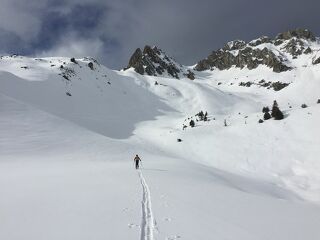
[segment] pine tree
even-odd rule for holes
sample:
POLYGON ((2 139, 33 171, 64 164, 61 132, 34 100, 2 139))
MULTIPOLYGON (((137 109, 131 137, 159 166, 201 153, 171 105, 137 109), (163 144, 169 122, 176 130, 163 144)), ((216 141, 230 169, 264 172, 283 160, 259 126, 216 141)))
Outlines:
POLYGON ((195 123, 194 120, 191 120, 189 124, 192 128, 195 127, 195 123))
POLYGON ((269 107, 263 107, 262 112, 265 113, 270 111, 269 107))
POLYGON ((282 120, 284 117, 282 111, 279 109, 277 101, 275 100, 273 104, 271 115, 275 120, 282 120))

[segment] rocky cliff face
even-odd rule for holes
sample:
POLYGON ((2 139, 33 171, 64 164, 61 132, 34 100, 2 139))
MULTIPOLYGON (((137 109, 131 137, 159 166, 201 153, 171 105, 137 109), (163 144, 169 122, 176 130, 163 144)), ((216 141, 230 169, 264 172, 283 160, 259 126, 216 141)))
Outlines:
POLYGON ((136 72, 142 75, 146 74, 152 76, 157 76, 166 74, 174 78, 178 79, 183 76, 185 76, 193 80, 194 76, 193 72, 187 69, 183 65, 179 64, 172 58, 167 56, 162 50, 155 46, 153 47, 145 46, 143 52, 139 47, 131 57, 128 64, 127 69, 132 67, 136 72))
POLYGON ((265 65, 273 69, 274 72, 281 72, 290 70, 292 67, 290 63, 292 59, 297 59, 300 55, 313 53, 310 47, 311 43, 316 41, 314 34, 308 30, 300 29, 285 32, 277 35, 274 40, 264 36, 252 41, 248 43, 238 40, 227 43, 224 47, 216 51, 214 51, 205 59, 199 61, 195 67, 195 70, 200 71, 217 69, 224 70, 231 68, 233 66, 240 68, 248 67, 246 68, 251 69, 257 68, 260 65, 265 65))

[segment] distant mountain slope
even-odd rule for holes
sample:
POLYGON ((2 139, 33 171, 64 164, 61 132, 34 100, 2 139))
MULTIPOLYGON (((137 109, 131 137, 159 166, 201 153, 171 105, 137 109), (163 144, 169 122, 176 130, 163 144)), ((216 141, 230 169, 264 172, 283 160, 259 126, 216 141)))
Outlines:
POLYGON ((278 34, 274 40, 264 36, 247 43, 241 40, 232 41, 228 43, 222 48, 212 52, 206 59, 199 61, 195 67, 195 70, 199 71, 219 69, 220 70, 225 70, 232 67, 254 69, 261 65, 265 65, 272 69, 273 71, 278 73, 290 70, 296 67, 300 67, 307 64, 315 64, 319 61, 317 55, 320 49, 320 43, 311 31, 304 29, 298 29, 278 34))

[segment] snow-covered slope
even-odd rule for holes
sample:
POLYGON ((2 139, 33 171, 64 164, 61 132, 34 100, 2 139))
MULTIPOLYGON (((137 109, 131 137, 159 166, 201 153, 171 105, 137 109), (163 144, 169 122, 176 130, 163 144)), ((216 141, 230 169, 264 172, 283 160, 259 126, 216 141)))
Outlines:
MULTIPOLYGON (((191 82, 187 75, 180 74, 178 80, 168 74, 158 77, 138 74, 133 68, 122 71, 113 71, 101 65, 94 59, 42 58, 37 59, 18 56, 3 56, 0 61, 0 239, 168 239, 319 239, 320 209, 320 164, 318 160, 320 140, 319 135, 320 106, 317 102, 320 97, 320 66, 304 54, 291 61, 297 61, 290 70, 278 73, 263 63, 254 68, 232 66, 225 70, 213 69, 195 72, 196 78, 191 82), (286 117, 282 120, 268 120, 258 123, 263 118, 262 107, 271 106, 275 99, 286 117), (142 159, 142 170, 136 171, 133 167, 132 157, 138 153, 142 159), (207 112, 206 121, 200 120, 199 111, 207 112), (192 119, 196 127, 189 126, 192 119)), ((313 52, 318 46, 314 41, 313 52)))
POLYGON ((158 109, 168 109, 158 98, 154 97, 147 91, 139 86, 131 79, 124 77, 119 77, 117 73, 106 68, 90 59, 86 58, 82 60, 77 60, 75 64, 67 58, 55 58, 33 59, 17 56, 13 57, 3 57, 0 62, 1 78, 1 91, 6 95, 31 104, 43 110, 69 120, 98 133, 114 138, 126 138, 131 135, 135 124, 144 120, 150 120, 159 114, 158 109), (93 64, 93 70, 88 66, 89 62, 93 64))

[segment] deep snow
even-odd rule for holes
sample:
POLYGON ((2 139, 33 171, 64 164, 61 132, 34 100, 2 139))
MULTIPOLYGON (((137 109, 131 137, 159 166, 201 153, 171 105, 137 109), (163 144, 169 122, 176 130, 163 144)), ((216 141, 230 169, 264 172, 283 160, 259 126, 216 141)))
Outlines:
POLYGON ((39 60, 22 57, 3 57, 0 62, 0 239, 169 239, 320 239, 320 211, 319 204, 320 196, 319 131, 320 105, 315 103, 319 97, 319 67, 313 65, 278 74, 264 67, 251 71, 234 69, 230 70, 198 73, 196 81, 141 76, 130 70, 123 72, 113 71, 95 63, 95 71, 87 67, 88 59, 77 59, 78 64, 71 63, 68 58, 48 58, 39 60), (258 81, 262 78, 272 81, 290 81, 290 86, 278 92, 257 86, 248 88, 237 86, 242 80, 258 81), (275 98, 287 116, 283 121, 269 120, 259 125, 258 120, 262 117, 261 108, 266 105, 271 105, 275 98), (196 128, 181 129, 186 120, 201 110, 208 111, 211 122, 196 122, 196 128), (65 66, 76 71, 70 82, 63 78, 59 66, 64 62, 65 66), (142 158, 142 170, 134 170, 133 157, 137 152, 142 158), (303 109, 299 106, 304 102, 310 107, 303 109), (225 118, 229 126, 223 127, 225 118))

